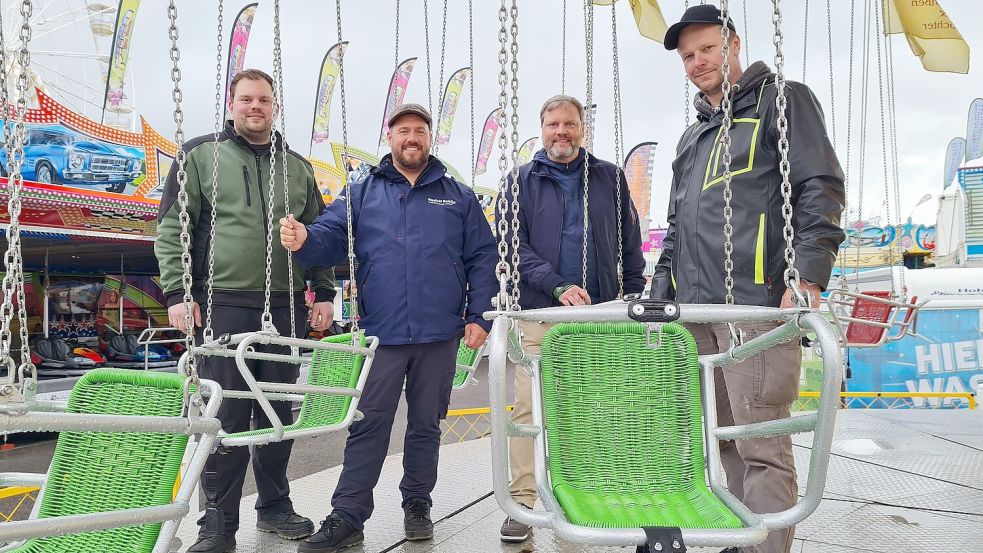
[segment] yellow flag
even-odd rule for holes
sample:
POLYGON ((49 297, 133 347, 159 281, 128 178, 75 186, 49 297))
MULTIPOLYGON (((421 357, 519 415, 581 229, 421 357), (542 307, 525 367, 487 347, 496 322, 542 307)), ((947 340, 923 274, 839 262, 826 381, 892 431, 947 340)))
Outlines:
POLYGON ((885 34, 904 33, 913 53, 920 58, 923 66, 926 70, 940 72, 969 73, 969 47, 950 18, 945 12, 938 0, 883 0, 884 9, 885 34))
MULTIPOLYGON (((640 34, 659 43, 663 43, 665 34, 668 30, 668 26, 665 21, 660 8, 656 0, 628 0, 633 12, 640 34)), ((592 0, 593 5, 611 5, 618 0, 592 0)))

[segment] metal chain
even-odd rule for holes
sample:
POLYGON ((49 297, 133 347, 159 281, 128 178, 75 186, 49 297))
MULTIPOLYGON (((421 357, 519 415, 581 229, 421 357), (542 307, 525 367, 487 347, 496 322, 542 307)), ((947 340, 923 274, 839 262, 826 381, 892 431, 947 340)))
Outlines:
POLYGON ((476 175, 476 139, 475 116, 474 101, 475 83, 474 48, 473 0, 468 0, 469 28, 469 66, 471 70, 471 83, 469 88, 470 102, 470 135, 471 185, 473 189, 475 185, 476 175))
POLYGON ((562 29, 561 62, 561 94, 565 94, 566 61, 567 45, 567 0, 563 0, 562 5, 562 29))
MULTIPOLYGON (((888 86, 888 121, 890 125, 891 151, 893 178, 893 184, 895 211, 898 217, 898 224, 905 224, 900 218, 901 211, 900 202, 900 183, 898 150, 895 83, 893 65, 893 49, 892 42, 889 36, 885 34, 884 39, 886 46, 886 62, 888 86)), ((907 289, 904 270, 899 270, 902 301, 908 302, 907 289)), ((903 253, 901 240, 896 240, 896 244, 899 249, 898 254, 903 260, 903 253)))
POLYGON ((431 55, 430 50, 429 16, 428 0, 423 0, 424 21, 425 33, 425 44, 426 64, 427 80, 428 108, 431 114, 434 113, 434 108, 432 86, 431 55))
MULTIPOLYGON (((346 49, 342 49, 342 53, 339 62, 339 79, 342 127, 342 158, 345 175, 344 185, 345 189, 346 224, 349 273, 351 328, 353 343, 357 343, 359 331, 358 312, 358 288, 355 277, 356 269, 356 261, 354 247, 354 231, 352 205, 352 182, 347 170, 350 160, 347 125, 347 112, 344 57, 346 49)), ((337 42, 342 43, 342 21, 341 0, 336 0, 336 10, 337 42)))
POLYGON ((826 6, 828 41, 829 73, 831 119, 831 133, 833 146, 835 151, 837 145, 836 126, 836 113, 835 90, 834 78, 833 49, 833 41, 831 17, 831 0, 826 0, 826 6))
POLYGON ((208 273, 206 285, 206 318, 203 330, 203 341, 207 343, 213 340, 212 318, 213 312, 213 293, 217 212, 219 172, 219 141, 223 126, 222 96, 224 80, 222 76, 223 40, 223 0, 218 0, 216 71, 215 107, 213 142, 212 177, 212 188, 210 197, 211 205, 209 237, 209 246, 207 254, 208 264, 208 273))
POLYGON ((731 94, 732 88, 730 81, 731 73, 730 54, 731 50, 730 41, 730 29, 727 23, 730 17, 729 0, 721 0, 720 4, 721 18, 721 31, 723 64, 722 68, 723 78, 721 87, 722 91, 722 98, 720 107, 723 118, 721 129, 720 147, 723 151, 722 157, 723 163, 723 190, 724 208, 723 212, 724 220, 723 231, 725 240, 724 244, 725 296, 725 303, 731 305, 735 303, 733 292, 734 285, 733 272, 733 228, 732 221, 733 211, 731 205, 732 198, 731 145, 730 129, 732 122, 731 94))
POLYGON ((613 70, 614 90, 613 96, 616 172, 615 186, 617 219, 617 246, 618 252, 616 269, 618 285, 618 297, 624 297, 623 270, 623 221, 621 181, 623 177, 623 163, 624 143, 620 70, 617 25, 617 16, 614 2, 611 6, 613 70))
POLYGON ((742 48, 744 49, 745 57, 745 65, 750 67, 750 55, 749 38, 748 27, 747 4, 747 0, 742 0, 743 20, 743 35, 741 36, 742 42, 742 48))
POLYGON ((520 303, 520 264, 519 249, 520 245, 519 234, 520 223, 519 216, 519 195, 518 162, 519 136, 518 132, 519 114, 518 75, 519 71, 518 58, 518 13, 517 0, 512 0, 510 13, 511 17, 511 85, 512 131, 511 136, 512 150, 511 154, 512 166, 512 204, 511 209, 513 217, 511 222, 512 230, 512 252, 511 259, 513 269, 511 275, 512 288, 511 289, 513 309, 517 311, 521 309, 520 303))
MULTIPOLYGON (((446 50, 447 24, 448 0, 443 0, 442 19, 441 49, 440 60, 438 86, 438 94, 441 90, 445 90, 444 86, 444 82, 446 50)), ((432 153, 436 158, 439 148, 437 137, 438 133, 432 133, 432 153)), ((444 99, 443 96, 438 99, 437 111, 439 127, 439 120, 442 116, 442 103, 444 99)))
POLYGON ((583 164, 583 203, 582 264, 582 280, 581 285, 584 290, 588 289, 587 277, 588 267, 588 244, 590 231, 589 224, 589 186, 590 182, 589 169, 590 153, 592 149, 594 131, 593 126, 592 108, 593 94, 592 86, 593 80, 593 9, 592 0, 585 0, 584 9, 585 42, 586 54, 586 77, 585 81, 586 89, 586 121, 583 121, 587 139, 583 164))
POLYGON ((400 0, 395 0, 395 38, 394 61, 394 67, 398 67, 400 62, 399 55, 399 43, 400 21, 400 0))
MULTIPOLYGON (((860 127, 859 136, 860 150, 858 154, 858 208, 856 214, 858 222, 862 221, 864 212, 864 193, 866 158, 868 108, 869 94, 863 93, 861 97, 860 114, 860 127)), ((864 16, 863 50, 864 56, 863 58, 860 91, 869 91, 870 77, 870 61, 869 57, 870 47, 869 43, 871 31, 871 6, 870 2, 864 2, 865 11, 864 16)), ((855 269, 858 275, 861 265, 861 258, 860 249, 856 248, 855 269)), ((859 280, 856 285, 859 289, 859 280)))
MULTIPOLYGON (((275 326, 272 319, 271 306, 272 284, 272 262, 275 200, 276 190, 276 155, 279 149, 276 128, 271 128, 270 166, 266 216, 267 220, 265 272, 264 299, 264 310, 261 316, 261 327, 263 331, 276 332, 275 326)), ((280 0, 274 0, 274 53, 273 78, 275 84, 280 67, 277 61, 277 49, 279 45, 279 35, 278 31, 280 7, 280 0)), ((276 91, 274 86, 274 93, 275 101, 279 102, 282 98, 276 98, 276 91)), ((263 175, 259 174, 258 179, 261 185, 263 175)), ((274 108, 280 109, 275 103, 274 108)))
MULTIPOLYGON (((25 0, 21 4, 20 11, 22 18, 19 48, 17 52, 17 62, 20 67, 17 82, 13 130, 9 134, 8 167, 8 207, 9 221, 7 234, 8 247, 4 257, 5 274, 2 280, 3 293, 2 318, 0 325, 0 353, 2 360, 10 370, 6 377, 9 383, 23 382, 26 377, 25 373, 29 373, 31 379, 37 381, 36 367, 31 362, 28 333, 28 326, 19 222, 22 206, 20 195, 23 188, 24 179, 21 171, 25 159, 24 144, 26 140, 25 118, 27 109, 28 75, 30 64, 30 52, 28 47, 31 37, 30 17, 33 13, 33 2, 25 0), (12 343, 11 325, 14 313, 13 300, 16 293, 20 346, 20 363, 17 374, 13 374, 14 363, 10 354, 12 343)), ((4 104, 4 122, 9 116, 8 106, 4 104)))
MULTIPOLYGON (((290 217, 290 204, 288 158, 289 150, 286 140, 287 133, 285 111, 285 98, 283 82, 283 74, 282 37, 280 29, 279 9, 276 5, 274 33, 274 74, 279 107, 279 114, 280 136, 283 142, 281 150, 282 175, 284 198, 284 217, 290 217)), ((296 310, 294 288, 294 265, 290 249, 286 250, 288 304, 290 324, 290 337, 297 337, 295 316, 296 310)), ((271 166, 276 164, 276 158, 271 148, 271 166)), ((272 191, 275 183, 272 178, 272 169, 270 185, 272 191)), ((346 48, 342 43, 341 48, 346 48)))
MULTIPOLYGON (((849 52, 847 101, 846 164, 844 168, 844 186, 845 190, 843 212, 843 222, 844 232, 849 228, 850 180, 850 162, 852 130, 853 64, 854 51, 855 5, 856 0, 851 0, 849 52)), ((840 282, 841 288, 846 289, 846 255, 838 255, 840 268, 840 282)), ((831 9, 827 0, 827 10, 831 9)), ((834 146, 835 144, 835 133, 834 135, 834 146)), ((828 13, 828 23, 830 16, 828 13)))
POLYGON ((808 35, 809 0, 804 0, 804 5, 803 50, 802 81, 806 82, 807 66, 808 35))
POLYGON ((794 236, 794 230, 792 225, 793 211, 791 203, 792 189, 789 175, 790 171, 790 164, 788 158, 789 148, 787 110, 787 101, 785 93, 786 80, 784 74, 783 35, 781 30, 782 16, 780 5, 780 0, 773 0, 774 10, 773 14, 776 76, 775 83, 777 92, 776 105, 778 112, 778 120, 777 125, 779 133, 778 145, 780 156, 779 168, 782 178, 783 213, 784 221, 783 235, 786 243, 785 254, 786 268, 784 274, 784 280, 787 287, 792 290, 794 298, 800 305, 804 306, 801 302, 805 300, 802 296, 799 284, 799 273, 795 266, 796 255, 793 244, 794 236))
MULTIPOLYGON (((509 266, 509 243, 507 239, 511 227, 509 223, 510 205, 506 191, 508 184, 508 157, 507 153, 508 139, 505 133, 508 122, 506 115, 508 107, 508 67, 508 11, 507 0, 501 0, 498 16, 500 25, 498 35, 500 47, 498 57, 500 68, 498 79, 500 88, 498 101, 499 145, 500 156, 499 160, 500 184, 497 199, 498 222, 497 220, 499 262, 496 268, 496 275, 499 281, 499 290, 497 301, 499 310, 511 310, 513 306, 507 287, 511 280, 511 271, 518 269, 509 266)), ((518 187, 512 182, 511 193, 518 195, 518 187)))
POLYGON ((202 403, 197 366, 197 356, 193 354, 195 346, 194 324, 192 306, 194 299, 192 293, 193 282, 191 248, 191 236, 189 231, 190 215, 188 211, 187 174, 187 157, 184 148, 184 133, 182 127, 184 116, 181 106, 183 95, 180 87, 181 73, 179 66, 180 52, 177 43, 179 36, 177 25, 177 12, 175 0, 170 0, 168 8, 169 25, 168 34, 171 42, 170 57, 172 62, 171 77, 173 84, 172 97, 174 104, 173 119, 175 123, 174 141, 177 147, 175 162, 177 167, 176 178, 178 185, 177 199, 180 207, 179 218, 181 228, 180 239, 182 250, 181 260, 182 268, 183 301, 185 308, 184 320, 187 339, 187 348, 190 353, 187 365, 187 373, 193 396, 192 404, 199 407, 202 403))
MULTIPOLYGON (((690 81, 688 75, 684 74, 684 91, 685 95, 684 102, 684 108, 685 112, 684 119, 684 128, 688 128, 690 125, 690 81)), ((684 10, 688 9, 690 5, 689 0, 684 0, 684 10)))

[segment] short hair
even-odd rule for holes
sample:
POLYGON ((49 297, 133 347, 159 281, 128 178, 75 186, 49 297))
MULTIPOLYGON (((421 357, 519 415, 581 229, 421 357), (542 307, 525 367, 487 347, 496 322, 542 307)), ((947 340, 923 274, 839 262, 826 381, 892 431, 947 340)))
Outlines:
POLYGON ((256 80, 265 80, 270 85, 271 89, 274 89, 273 79, 270 75, 263 71, 258 69, 248 68, 250 69, 244 69, 235 74, 230 85, 230 98, 234 98, 237 84, 243 79, 256 80))
POLYGON ((560 94, 561 95, 555 95, 546 100, 540 111, 540 117, 541 125, 544 121, 545 113, 550 111, 562 105, 573 105, 577 111, 582 125, 584 121, 584 108, 582 103, 576 98, 572 96, 560 94))

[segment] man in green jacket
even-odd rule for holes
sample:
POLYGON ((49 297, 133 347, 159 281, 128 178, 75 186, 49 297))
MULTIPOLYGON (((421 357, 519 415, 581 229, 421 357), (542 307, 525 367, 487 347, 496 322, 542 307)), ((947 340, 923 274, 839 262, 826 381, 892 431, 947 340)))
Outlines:
MULTIPOLYGON (((287 159, 290 213, 302 222, 311 223, 325 207, 308 161, 289 149, 278 134, 276 158, 271 161, 271 132, 275 109, 271 77, 262 71, 249 69, 239 72, 232 80, 229 111, 233 117, 216 141, 211 133, 188 141, 183 146, 187 156, 186 170, 194 300, 192 308, 198 344, 203 338, 202 319, 208 283, 209 267, 213 265, 211 329, 214 336, 260 330, 264 301, 268 213, 272 206, 275 221, 284 215, 283 154, 287 159), (218 180, 213 173, 213 154, 218 147, 218 180), (275 162, 275 181, 270 183, 270 166, 275 162), (269 205, 270 185, 274 192, 273 206, 269 205), (214 250, 214 261, 210 263, 209 250, 214 250), (212 207, 217 210, 213 227, 212 207)), ((199 540, 187 550, 194 553, 234 551, 239 520, 238 511, 249 454, 248 447, 222 447, 208 459, 201 481, 207 503, 205 515, 199 521, 199 540)), ((313 533, 313 521, 294 513, 286 474, 292 440, 256 447, 253 464, 257 488, 257 529, 297 540, 313 533)), ((182 281, 180 205, 178 201, 177 163, 171 165, 160 206, 158 232, 155 250, 160 265, 161 285, 167 297, 169 322, 176 328, 186 328, 182 281)), ((271 268, 271 313, 274 325, 283 336, 291 334, 289 296, 295 295, 295 319, 303 330, 305 274, 300 265, 294 265, 293 282, 288 282, 286 250, 273 245, 271 268)), ((316 297, 309 320, 312 329, 323 330, 332 323, 335 280, 332 268, 314 268, 308 273, 316 297)), ((271 425, 254 400, 225 399, 218 414, 226 433, 249 431, 251 415, 255 417, 257 429, 271 425)), ((223 389, 242 390, 247 388, 232 358, 204 357, 198 362, 200 376, 217 381, 223 389)), ((259 381, 295 383, 300 367, 279 363, 253 361, 250 368, 259 381)), ((272 402, 283 424, 292 422, 289 402, 272 402)), ((268 346, 262 351, 281 352, 286 349, 268 346)), ((278 227, 274 228, 273 242, 279 242, 278 227)))

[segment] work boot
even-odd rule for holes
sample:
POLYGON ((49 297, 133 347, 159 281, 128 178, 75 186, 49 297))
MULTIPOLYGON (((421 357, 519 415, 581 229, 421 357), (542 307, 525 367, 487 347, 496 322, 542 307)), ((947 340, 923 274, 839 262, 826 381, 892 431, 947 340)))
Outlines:
POLYGON ((207 507, 203 516, 199 521, 200 528, 197 541, 188 549, 188 553, 226 553, 235 551, 236 547, 234 532, 226 532, 224 516, 222 509, 214 507, 207 507))
POLYGON ((433 536, 433 525, 430 515, 430 505, 426 500, 418 499, 412 499, 407 501, 403 507, 404 513, 404 526, 406 539, 411 541, 431 539, 433 536))
POLYGON ((298 553, 333 553, 362 543, 364 539, 363 531, 356 529, 339 515, 332 513, 322 522, 319 530, 298 544, 298 553))
POLYGON ((211 534, 199 533, 198 540, 188 549, 188 553, 227 553, 236 551, 236 543, 234 535, 222 534, 211 534))
POLYGON ((296 540, 304 538, 314 533, 314 526, 311 520, 298 514, 292 510, 286 512, 280 513, 267 518, 262 518, 257 520, 257 528, 259 531, 275 533, 282 538, 290 540, 296 540))

